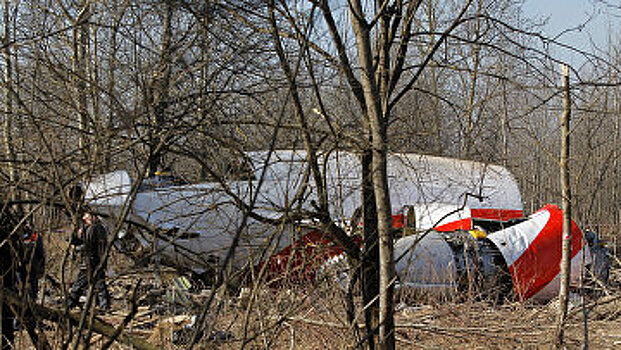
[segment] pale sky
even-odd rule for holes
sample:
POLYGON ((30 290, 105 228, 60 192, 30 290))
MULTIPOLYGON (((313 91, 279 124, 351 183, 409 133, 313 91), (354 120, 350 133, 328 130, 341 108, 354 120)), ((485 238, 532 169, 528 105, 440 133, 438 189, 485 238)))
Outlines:
MULTIPOLYGON (((543 30, 547 36, 553 37, 559 35, 565 30, 586 23, 583 29, 579 32, 566 33, 558 38, 562 42, 579 48, 583 50, 593 52, 592 41, 601 49, 606 50, 610 41, 617 44, 621 42, 620 37, 619 25, 621 10, 605 6, 602 1, 594 0, 525 0, 524 14, 529 17, 542 19, 549 17, 549 21, 543 30)), ((585 60, 560 49, 558 55, 576 68, 585 60)), ((621 0, 606 0, 610 3, 614 3, 617 7, 621 7, 621 0)))

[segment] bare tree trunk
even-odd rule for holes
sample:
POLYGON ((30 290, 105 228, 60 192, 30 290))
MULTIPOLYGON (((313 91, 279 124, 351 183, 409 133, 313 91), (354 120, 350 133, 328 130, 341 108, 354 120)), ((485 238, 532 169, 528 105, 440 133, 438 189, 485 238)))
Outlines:
MULTIPOLYGON (((442 132, 441 107, 438 99, 432 99, 431 104, 432 118, 431 122, 432 128, 431 133, 431 149, 436 154, 441 154, 442 137, 441 132, 442 132)), ((436 16, 436 9, 434 8, 432 0, 427 0, 426 14, 429 25, 430 37, 428 46, 424 49, 431 51, 436 43, 437 38, 433 33, 440 28, 439 27, 436 16)), ((437 71, 436 67, 430 66, 428 70, 431 93, 435 95, 439 95, 440 88, 439 85, 437 71)))
MULTIPOLYGON (((210 48, 208 44, 208 30, 210 14, 209 11, 209 7, 206 3, 202 10, 200 21, 199 34, 203 43, 199 46, 201 46, 200 56, 203 63, 200 69, 200 94, 197 102, 198 114, 199 118, 205 118, 207 111, 207 98, 203 87, 207 85, 208 77, 208 68, 207 61, 210 48)), ((208 179, 209 173, 206 164, 202 163, 200 165, 200 179, 203 180, 208 179)), ((208 125, 203 123, 203 133, 207 134, 208 125)))
POLYGON ((373 65, 369 24, 364 19, 361 1, 354 1, 352 5, 354 13, 352 24, 356 38, 356 42, 360 65, 362 69, 361 83, 365 99, 366 108, 372 139, 371 145, 372 149, 372 169, 371 173, 376 204, 378 224, 380 281, 379 292, 379 344, 382 349, 394 349, 393 288, 394 269, 393 262, 393 242, 390 232, 391 218, 390 199, 388 193, 386 127, 386 119, 381 107, 379 89, 374 77, 374 69, 373 65))
POLYGON ((473 143, 474 121, 475 108, 475 103, 477 91, 477 86, 479 73, 480 51, 479 47, 476 43, 474 46, 473 59, 474 62, 472 67, 470 88, 468 94, 467 109, 465 113, 464 134, 462 148, 462 156, 467 158, 472 155, 473 143))
MULTIPOLYGON (((91 142, 92 146, 90 157, 95 160, 95 169, 101 172, 105 172, 103 154, 105 149, 107 128, 101 113, 101 93, 100 95, 101 86, 97 83, 101 81, 100 72, 100 61, 97 56, 100 51, 99 47, 100 43, 98 30, 100 30, 100 26, 87 26, 83 31, 82 45, 86 48, 83 60, 88 63, 85 64, 87 81, 89 82, 88 87, 88 101, 90 101, 91 127, 88 133, 92 130, 91 142)), ((90 7, 89 12, 97 13, 98 9, 94 3, 92 10, 90 7)))
MULTIPOLYGON (((110 135, 108 135, 114 124, 115 110, 114 106, 115 102, 116 72, 117 66, 117 37, 119 28, 116 14, 111 21, 112 30, 109 32, 108 53, 107 62, 108 60, 108 74, 107 95, 108 104, 107 113, 107 119, 101 123, 106 126, 106 134, 103 139, 108 139, 110 135)), ((104 169, 109 169, 111 165, 111 156, 109 147, 103 147, 102 161, 104 169)), ((116 0, 112 0, 112 4, 116 9, 118 5, 116 0)))
POLYGON ((570 129, 569 129, 571 109, 571 104, 569 84, 569 73, 567 65, 563 65, 564 105, 564 110, 561 122, 561 142, 560 165, 563 214, 563 231, 561 269, 560 274, 559 308, 556 337, 558 348, 563 348, 564 340, 564 326, 567 318, 568 304, 569 285, 571 266, 571 195, 569 179, 569 171, 568 167, 570 136, 570 129))
POLYGON ((379 340, 380 348, 385 349, 395 349, 394 323, 394 307, 393 302, 394 284, 394 278, 395 274, 393 257, 394 246, 391 231, 390 199, 388 193, 388 186, 386 152, 386 146, 383 140, 379 142, 373 142, 374 146, 373 167, 374 190, 377 206, 379 249, 380 282, 379 315, 379 340))
POLYGON ((363 229, 364 249, 362 257, 361 272, 361 280, 363 304, 365 307, 365 324, 369 349, 375 349, 374 333, 378 325, 378 304, 376 299, 379 294, 379 251, 377 233, 377 212, 373 186, 373 182, 371 176, 372 155, 370 150, 365 150, 361 157, 362 178, 362 193, 363 229))
MULTIPOLYGON (((465 117, 462 150, 462 156, 468 158, 472 156, 474 145, 474 130, 476 122, 475 118, 477 99, 480 72, 481 54, 481 46, 477 43, 473 43, 472 62, 472 66, 470 69, 470 84, 468 94, 467 108, 465 112, 465 117)), ((474 34, 478 36, 480 33, 480 20, 474 20, 474 34)), ((483 5, 480 0, 477 3, 477 13, 480 13, 483 5)))
POLYGON ((507 168, 509 164, 508 159, 508 133, 509 113, 508 100, 506 82, 504 79, 501 83, 502 89, 502 101, 503 99, 502 108, 502 112, 500 113, 501 123, 501 131, 502 153, 502 165, 507 168))
POLYGON ((171 74, 172 58, 172 27, 173 5, 170 1, 165 1, 165 10, 160 58, 159 70, 154 81, 152 96, 153 110, 151 150, 151 155, 148 170, 148 175, 153 176, 162 162, 162 151, 161 142, 162 126, 165 121, 165 115, 169 100, 169 83, 171 74))
POLYGON ((14 147, 12 142, 13 136, 13 120, 14 116, 13 109, 13 103, 14 93, 11 50, 11 36, 9 12, 9 0, 3 0, 3 20, 4 24, 3 29, 3 48, 2 53, 5 63, 4 75, 5 93, 5 111, 3 127, 4 143, 8 169, 9 179, 9 199, 13 200, 17 200, 17 192, 16 188, 18 180, 18 175, 15 162, 16 159, 14 147))
POLYGON ((78 146, 80 151, 86 158, 87 152, 88 144, 89 123, 87 101, 87 86, 86 82, 87 78, 87 51, 89 40, 89 27, 88 22, 90 14, 90 0, 85 0, 82 5, 81 11, 74 20, 73 43, 73 65, 75 86, 77 99, 78 117, 78 128, 79 132, 78 141, 78 146))
MULTIPOLYGON (((619 140, 621 139, 621 118, 619 115, 621 108, 621 100, 619 94, 619 88, 615 86, 614 95, 614 105, 613 110, 617 116, 615 120, 614 127, 613 158, 613 169, 612 173, 614 179, 620 179, 619 170, 619 147, 621 147, 619 140)), ((612 198, 613 202, 613 208, 614 212, 612 216, 614 225, 619 225, 621 222, 621 200, 619 197, 620 185, 619 181, 614 181, 612 198)), ((615 75, 615 79, 617 79, 616 74, 615 75)))

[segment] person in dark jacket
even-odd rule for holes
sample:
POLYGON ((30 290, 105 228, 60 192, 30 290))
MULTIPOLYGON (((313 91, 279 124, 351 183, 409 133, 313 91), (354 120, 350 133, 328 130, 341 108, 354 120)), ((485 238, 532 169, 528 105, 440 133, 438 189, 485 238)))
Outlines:
POLYGON ((2 283, 1 302, 1 328, 0 337, 2 350, 13 349, 15 337, 15 321, 16 317, 5 292, 17 293, 17 269, 19 257, 15 253, 19 250, 20 244, 19 239, 17 234, 13 234, 15 229, 19 227, 18 220, 10 209, 0 202, 0 278, 2 283))
MULTIPOLYGON (((15 280, 17 289, 26 295, 23 295, 31 300, 28 302, 36 303, 38 293, 39 279, 44 276, 45 268, 45 254, 43 238, 41 234, 25 225, 22 242, 16 248, 13 253, 18 255, 17 259, 21 262, 16 267, 15 280)), ((19 315, 15 321, 15 329, 20 330, 25 321, 26 329, 34 330, 37 323, 36 319, 29 308, 26 308, 23 314, 19 315)))
POLYGON ((89 212, 85 212, 82 217, 81 227, 78 229, 77 236, 72 238, 72 242, 79 254, 79 271, 76 279, 70 289, 68 300, 68 307, 71 308, 77 306, 79 299, 90 284, 94 284, 94 289, 97 294, 97 304, 99 308, 106 310, 110 309, 110 299, 105 279, 106 264, 104 255, 107 244, 107 238, 108 234, 104 225, 97 216, 89 212))
MULTIPOLYGON (((0 260, 0 277, 2 280, 2 285, 3 291, 7 291, 16 292, 15 280, 16 280, 14 265, 10 248, 10 244, 3 244, 0 248, 0 254, 2 257, 0 260)), ((8 349, 12 349, 15 337, 15 316, 8 303, 4 300, 2 300, 1 330, 0 337, 2 345, 2 350, 8 349)), ((5 232, 3 232, 1 241, 3 242, 9 238, 4 235, 5 232)))

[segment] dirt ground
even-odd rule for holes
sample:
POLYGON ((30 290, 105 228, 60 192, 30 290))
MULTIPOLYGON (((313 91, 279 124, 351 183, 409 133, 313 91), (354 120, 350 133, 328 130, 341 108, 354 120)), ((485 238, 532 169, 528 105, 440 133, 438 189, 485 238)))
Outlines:
MULTIPOLYGON (((343 293, 334 286, 326 285, 317 287, 296 285, 285 288, 272 289, 263 287, 243 289, 241 293, 218 293, 206 314, 207 329, 197 348, 343 349, 355 347, 361 340, 363 317, 357 314, 358 331, 351 328, 345 320, 345 301, 343 293)), ((552 348, 557 314, 557 302, 541 304, 510 302, 495 306, 486 302, 429 301, 424 303, 410 301, 398 303, 395 313, 397 348, 468 349, 527 349, 552 348)), ((202 311, 211 291, 171 269, 161 268, 156 274, 153 265, 138 266, 131 260, 116 251, 112 254, 108 282, 113 299, 111 312, 98 315, 98 319, 118 327, 129 312, 132 293, 139 282, 140 287, 136 289, 137 313, 124 329, 125 334, 141 338, 161 349, 184 349, 192 335, 190 326, 202 311)), ((599 298, 586 297, 583 303, 578 295, 572 299, 566 338, 568 349, 579 349, 588 341, 589 347, 595 349, 621 349, 621 267, 619 259, 615 259, 610 284, 599 298)), ((75 267, 68 254, 65 269, 61 270, 70 232, 66 230, 57 230, 45 241, 48 247, 47 270, 50 279, 60 282, 64 270, 66 287, 72 281, 75 267)), ((62 294, 58 286, 48 281, 42 283, 41 299, 46 306, 58 309, 62 294)), ((55 349, 60 347, 66 335, 57 324, 45 321, 47 338, 55 349)), ((32 347, 25 331, 21 331, 17 345, 20 350, 32 347)), ((105 339, 95 333, 90 339, 93 348, 100 348, 105 339)), ((130 347, 116 343, 112 348, 125 350, 130 347)))

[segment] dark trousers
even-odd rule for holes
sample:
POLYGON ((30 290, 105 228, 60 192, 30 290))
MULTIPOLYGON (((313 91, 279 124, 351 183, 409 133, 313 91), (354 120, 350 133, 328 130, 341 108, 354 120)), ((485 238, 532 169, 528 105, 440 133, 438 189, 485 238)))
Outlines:
MULTIPOLYGON (((77 305, 80 297, 82 296, 89 285, 88 271, 85 269, 80 269, 77 278, 70 288, 70 293, 68 301, 68 306, 71 308, 77 305)), ((97 295, 97 305, 103 309, 109 309, 110 305, 110 299, 105 280, 105 273, 101 272, 94 277, 94 290, 97 295)))

